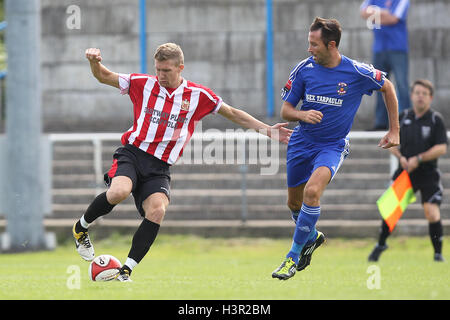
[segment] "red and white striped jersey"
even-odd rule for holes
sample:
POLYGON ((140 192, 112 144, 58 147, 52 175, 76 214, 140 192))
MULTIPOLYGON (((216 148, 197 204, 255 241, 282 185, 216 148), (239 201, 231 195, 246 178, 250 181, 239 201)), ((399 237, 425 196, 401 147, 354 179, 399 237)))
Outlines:
POLYGON ((174 164, 182 154, 184 148, 193 134, 195 126, 203 117, 211 113, 216 114, 222 105, 222 99, 214 94, 210 89, 184 79, 181 85, 173 90, 160 86, 155 76, 143 74, 119 74, 119 85, 122 94, 128 94, 133 104, 134 116, 133 126, 121 136, 122 145, 131 144, 169 164, 174 164))

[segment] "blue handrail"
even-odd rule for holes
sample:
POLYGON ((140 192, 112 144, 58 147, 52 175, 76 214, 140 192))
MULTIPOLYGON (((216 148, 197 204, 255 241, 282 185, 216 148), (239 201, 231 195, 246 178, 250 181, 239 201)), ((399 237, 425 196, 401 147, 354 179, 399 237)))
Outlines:
POLYGON ((273 80, 273 39, 272 16, 272 0, 266 0, 266 99, 267 117, 273 117, 274 113, 274 103, 273 80))
POLYGON ((140 28, 140 49, 141 69, 141 73, 146 74, 147 74, 147 55, 146 34, 146 0, 140 0, 139 4, 140 28))

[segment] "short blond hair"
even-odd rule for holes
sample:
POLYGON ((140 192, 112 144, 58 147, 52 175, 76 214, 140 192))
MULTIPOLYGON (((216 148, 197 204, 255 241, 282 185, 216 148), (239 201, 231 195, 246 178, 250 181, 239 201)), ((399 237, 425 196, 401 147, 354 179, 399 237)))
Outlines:
POLYGON ((172 60, 178 65, 184 65, 184 55, 182 50, 180 46, 174 43, 166 43, 161 45, 156 49, 154 57, 157 61, 161 61, 172 60))

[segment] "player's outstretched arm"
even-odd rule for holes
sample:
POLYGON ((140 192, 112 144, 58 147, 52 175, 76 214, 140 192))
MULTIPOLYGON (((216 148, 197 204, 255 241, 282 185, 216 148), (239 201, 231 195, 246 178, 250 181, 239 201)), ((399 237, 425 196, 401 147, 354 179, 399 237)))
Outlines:
POLYGON ((245 128, 252 129, 258 132, 281 142, 287 144, 289 141, 292 132, 293 131, 285 127, 289 124, 287 123, 278 123, 273 126, 270 126, 258 120, 246 112, 232 107, 226 104, 227 103, 223 103, 218 112, 218 113, 229 120, 245 128))
POLYGON ((313 124, 321 123, 323 115, 322 112, 315 110, 306 110, 308 111, 301 110, 297 110, 290 102, 284 101, 281 108, 280 114, 283 119, 289 121, 300 121, 313 124))
POLYGON ((100 82, 114 87, 119 88, 119 76, 117 73, 113 72, 108 69, 101 63, 102 59, 100 49, 94 48, 88 48, 85 53, 88 61, 89 61, 92 73, 96 79, 100 82))
POLYGON ((388 115, 389 123, 389 130, 387 134, 381 139, 378 146, 379 146, 385 149, 390 148, 394 146, 398 146, 400 141, 399 133, 400 129, 398 111, 398 102, 394 86, 390 80, 385 79, 384 85, 380 90, 382 93, 385 103, 388 115))

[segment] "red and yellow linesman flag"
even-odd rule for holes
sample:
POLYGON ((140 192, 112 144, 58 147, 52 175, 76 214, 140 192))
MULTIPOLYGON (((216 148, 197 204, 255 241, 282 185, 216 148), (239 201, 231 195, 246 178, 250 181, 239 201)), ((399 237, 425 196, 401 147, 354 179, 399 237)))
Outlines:
POLYGON ((377 201, 377 206, 382 217, 388 226, 391 233, 396 224, 409 204, 415 202, 416 198, 412 186, 410 178, 406 170, 404 170, 396 179, 377 201))

